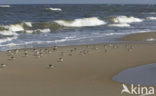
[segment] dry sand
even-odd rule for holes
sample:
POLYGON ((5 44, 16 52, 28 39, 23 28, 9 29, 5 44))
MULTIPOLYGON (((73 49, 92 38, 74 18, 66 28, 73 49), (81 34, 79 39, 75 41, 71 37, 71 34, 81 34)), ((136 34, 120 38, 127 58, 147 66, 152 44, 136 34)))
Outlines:
MULTIPOLYGON (((0 70, 0 96, 121 96, 122 83, 117 82, 112 80, 112 77, 123 70, 140 65, 156 62, 156 44, 101 44, 97 45, 72 46, 53 48, 45 48, 27 49, 19 50, 19 52, 14 50, 6 52, 0 52, 0 64, 6 64, 0 70), (48 67, 50 63, 50 68, 48 67)), ((132 95, 126 94, 122 96, 130 96, 132 95)))

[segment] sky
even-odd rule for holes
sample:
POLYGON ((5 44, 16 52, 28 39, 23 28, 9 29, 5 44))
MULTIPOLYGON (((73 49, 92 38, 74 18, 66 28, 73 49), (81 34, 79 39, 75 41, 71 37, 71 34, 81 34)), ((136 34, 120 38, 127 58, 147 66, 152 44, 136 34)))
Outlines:
POLYGON ((55 3, 60 4, 60 3, 63 4, 106 4, 104 3, 111 4, 156 4, 156 0, 0 0, 0 4, 57 4, 55 3))

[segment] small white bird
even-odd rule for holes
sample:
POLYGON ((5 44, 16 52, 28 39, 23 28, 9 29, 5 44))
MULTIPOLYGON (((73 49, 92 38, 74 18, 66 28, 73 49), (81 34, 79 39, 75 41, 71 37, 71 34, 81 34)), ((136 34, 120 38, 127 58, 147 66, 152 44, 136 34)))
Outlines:
POLYGON ((54 45, 53 50, 56 51, 58 47, 56 45, 55 47, 54 45))
POLYGON ((51 63, 50 65, 49 63, 48 68, 54 68, 55 66, 54 67, 51 63))
POLYGON ((0 67, 3 68, 7 66, 5 64, 1 64, 0 67))
POLYGON ((63 62, 63 58, 60 58, 56 61, 59 62, 63 62))

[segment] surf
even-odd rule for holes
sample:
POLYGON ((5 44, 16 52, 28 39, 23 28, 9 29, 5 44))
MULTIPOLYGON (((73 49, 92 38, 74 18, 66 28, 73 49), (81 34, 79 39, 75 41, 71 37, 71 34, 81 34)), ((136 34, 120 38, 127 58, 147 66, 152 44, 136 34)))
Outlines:
POLYGON ((12 6, 8 5, 0 5, 0 7, 3 7, 1 8, 6 7, 7 7, 7 8, 12 6))
POLYGON ((62 9, 60 8, 47 8, 44 10, 51 11, 62 11, 62 9))
POLYGON ((110 21, 114 23, 130 23, 139 22, 143 22, 143 19, 137 18, 138 17, 128 16, 130 17, 126 16, 117 16, 113 17, 110 17, 109 20, 110 21))
POLYGON ((100 18, 95 17, 92 17, 88 18, 83 18, 71 20, 59 20, 53 21, 56 23, 62 26, 69 27, 88 27, 97 26, 104 25, 107 23, 105 21, 98 19, 100 18))

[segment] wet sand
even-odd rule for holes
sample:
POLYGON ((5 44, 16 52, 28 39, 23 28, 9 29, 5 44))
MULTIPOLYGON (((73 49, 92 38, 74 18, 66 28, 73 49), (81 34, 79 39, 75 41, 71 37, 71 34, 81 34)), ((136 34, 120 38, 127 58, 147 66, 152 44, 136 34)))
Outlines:
POLYGON ((143 33, 136 33, 128 35, 122 38, 119 39, 122 41, 156 41, 156 32, 147 32, 143 33))
MULTIPOLYGON (((1 96, 121 96, 122 83, 117 82, 112 80, 113 75, 114 76, 123 70, 137 66, 156 62, 156 44, 99 44, 97 45, 88 45, 60 47, 42 48, 29 49, 15 50, 0 53, 0 92, 1 96)), ((128 93, 123 96, 130 96, 128 93)))

